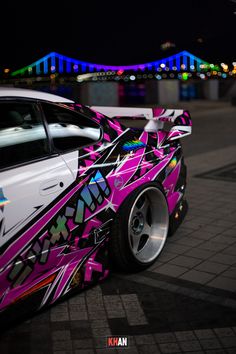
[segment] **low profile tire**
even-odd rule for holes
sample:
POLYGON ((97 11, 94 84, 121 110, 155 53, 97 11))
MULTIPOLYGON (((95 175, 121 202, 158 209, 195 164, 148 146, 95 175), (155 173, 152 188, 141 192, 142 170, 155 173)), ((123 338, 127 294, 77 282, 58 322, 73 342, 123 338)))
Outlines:
POLYGON ((169 224, 169 216, 166 198, 160 186, 155 183, 150 183, 135 190, 125 201, 121 206, 118 212, 111 231, 110 250, 111 261, 116 269, 128 272, 137 272, 145 269, 155 262, 163 248, 167 237, 169 224))

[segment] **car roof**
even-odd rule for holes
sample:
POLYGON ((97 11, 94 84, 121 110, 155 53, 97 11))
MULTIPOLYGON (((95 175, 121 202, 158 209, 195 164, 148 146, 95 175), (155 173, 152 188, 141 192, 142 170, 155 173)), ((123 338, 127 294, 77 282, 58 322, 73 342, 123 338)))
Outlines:
POLYGON ((74 103, 74 101, 60 96, 45 92, 34 90, 20 88, 8 87, 0 87, 0 98, 3 97, 12 97, 30 98, 35 99, 44 100, 56 103, 74 103))

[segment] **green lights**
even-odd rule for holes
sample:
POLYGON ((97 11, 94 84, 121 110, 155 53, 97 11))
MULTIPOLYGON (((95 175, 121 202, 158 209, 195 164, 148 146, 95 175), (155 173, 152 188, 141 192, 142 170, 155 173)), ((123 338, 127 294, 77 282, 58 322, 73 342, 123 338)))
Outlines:
POLYGON ((186 72, 185 71, 182 75, 182 79, 185 81, 188 80, 188 73, 186 72))

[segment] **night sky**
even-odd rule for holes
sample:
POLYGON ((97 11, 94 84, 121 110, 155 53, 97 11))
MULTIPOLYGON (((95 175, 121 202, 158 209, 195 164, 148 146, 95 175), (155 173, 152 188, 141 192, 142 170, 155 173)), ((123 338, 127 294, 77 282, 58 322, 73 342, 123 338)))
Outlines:
POLYGON ((130 0, 122 1, 105 1, 101 0, 91 1, 64 1, 62 6, 54 1, 42 1, 26 3, 22 1, 1 5, 1 42, 0 70, 6 67, 18 69, 31 63, 52 51, 81 60, 96 63, 116 65, 138 64, 156 60, 169 56, 182 50, 187 50, 204 60, 215 63, 236 61, 236 0, 196 0, 134 1, 130 0), (160 45, 167 41, 174 43, 175 47, 163 50, 160 45))

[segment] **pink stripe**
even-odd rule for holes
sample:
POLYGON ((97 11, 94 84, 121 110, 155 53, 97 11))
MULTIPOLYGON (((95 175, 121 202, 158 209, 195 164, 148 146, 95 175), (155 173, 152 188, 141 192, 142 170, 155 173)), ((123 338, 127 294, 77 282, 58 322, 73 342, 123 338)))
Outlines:
POLYGON ((163 141, 165 138, 167 134, 165 131, 160 131, 162 130, 158 131, 158 144, 160 145, 163 141))
POLYGON ((104 139, 110 142, 111 141, 110 136, 106 133, 104 133, 104 139))
POLYGON ((164 110, 163 108, 153 108, 153 117, 157 117, 161 115, 164 110))

